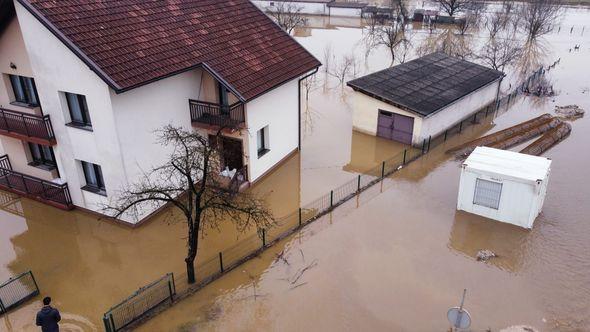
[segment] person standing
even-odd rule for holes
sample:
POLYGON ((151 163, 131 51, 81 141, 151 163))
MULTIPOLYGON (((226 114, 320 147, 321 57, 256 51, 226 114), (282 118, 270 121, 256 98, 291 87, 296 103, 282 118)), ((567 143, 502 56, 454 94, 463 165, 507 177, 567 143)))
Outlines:
POLYGON ((50 306, 51 300, 50 296, 43 299, 43 308, 37 313, 36 320, 36 325, 41 327, 41 332, 59 332, 59 327, 58 322, 62 319, 58 310, 50 306))

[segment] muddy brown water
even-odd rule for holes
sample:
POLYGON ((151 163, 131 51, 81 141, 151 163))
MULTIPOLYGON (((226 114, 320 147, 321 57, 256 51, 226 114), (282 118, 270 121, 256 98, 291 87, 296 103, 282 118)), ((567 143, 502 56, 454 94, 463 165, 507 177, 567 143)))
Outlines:
MULTIPOLYGON (((590 271, 589 246, 590 154, 586 146, 590 133, 588 116, 573 122, 572 136, 544 154, 554 160, 545 208, 530 232, 455 210, 460 162, 444 154, 442 147, 309 226, 139 328, 144 331, 242 330, 331 331, 335 330, 440 331, 448 329, 445 311, 458 303, 463 287, 468 289, 466 307, 474 317, 473 331, 494 330, 514 324, 530 324, 544 331, 590 331, 590 271), (478 249, 491 249, 500 256, 487 263, 475 262, 478 249), (289 264, 276 260, 276 255, 284 250, 289 264)), ((167 272, 183 273, 184 227, 177 216, 165 214, 141 228, 133 230, 107 223, 83 212, 63 212, 32 201, 3 195, 0 213, 0 280, 32 268, 43 294, 52 295, 64 318, 62 328, 74 331, 102 330, 101 314, 141 286, 167 272)), ((337 86, 332 78, 326 88, 321 84, 312 90, 304 118, 303 150, 253 189, 266 197, 276 216, 283 216, 404 149, 402 145, 351 131, 352 105, 350 91, 337 86)), ((577 104, 590 111, 590 42, 588 35, 570 34, 565 28, 545 38, 550 47, 546 62, 561 57, 562 61, 548 76, 560 94, 554 98, 519 98, 510 109, 501 111, 496 119, 469 128, 446 143, 448 147, 504 128, 547 112, 552 113, 555 105, 577 104), (583 46, 579 52, 568 52, 577 42, 583 46)), ((361 33, 354 20, 335 20, 319 28, 309 28, 308 36, 297 38, 321 60, 324 45, 331 43, 337 55, 363 51, 358 43, 361 33)), ((40 306, 38 298, 0 318, 0 331, 35 331, 33 316, 40 306)), ((202 243, 199 259, 206 259, 251 234, 237 234, 225 223, 221 233, 211 229, 202 243)), ((364 73, 387 66, 386 52, 376 51, 359 65, 364 73)), ((576 7, 567 11, 564 26, 588 24, 589 10, 576 7)))

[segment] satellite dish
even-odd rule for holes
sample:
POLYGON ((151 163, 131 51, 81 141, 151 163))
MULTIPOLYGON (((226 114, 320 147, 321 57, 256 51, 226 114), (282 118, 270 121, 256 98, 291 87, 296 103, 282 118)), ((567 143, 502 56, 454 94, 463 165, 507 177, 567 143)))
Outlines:
POLYGON ((453 307, 449 309, 447 313, 447 317, 452 326, 457 329, 465 329, 470 327, 471 323, 471 317, 469 313, 463 307, 466 293, 466 289, 464 289, 463 296, 459 307, 453 307))

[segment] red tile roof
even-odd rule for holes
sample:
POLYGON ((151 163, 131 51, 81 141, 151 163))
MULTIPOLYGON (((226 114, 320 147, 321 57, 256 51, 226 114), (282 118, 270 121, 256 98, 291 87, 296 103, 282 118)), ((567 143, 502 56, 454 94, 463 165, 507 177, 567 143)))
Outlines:
POLYGON ((122 92, 202 65, 220 79, 244 101, 251 99, 281 84, 318 67, 322 64, 248 0, 27 0, 17 0, 23 5, 85 62, 117 92, 122 92))

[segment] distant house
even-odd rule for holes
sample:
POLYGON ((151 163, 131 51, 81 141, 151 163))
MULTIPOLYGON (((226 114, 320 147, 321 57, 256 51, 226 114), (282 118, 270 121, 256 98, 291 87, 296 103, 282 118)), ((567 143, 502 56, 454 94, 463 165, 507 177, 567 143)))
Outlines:
POLYGON ((408 144, 419 145, 425 140, 442 132, 494 101, 497 97, 503 73, 486 67, 437 52, 351 81, 346 84, 355 91, 354 97, 353 126, 355 130, 408 144))
POLYGON ((313 15, 333 16, 356 17, 361 17, 363 10, 367 5, 367 3, 357 2, 341 2, 333 0, 252 0, 253 3, 263 10, 270 12, 276 11, 280 3, 288 4, 300 9, 302 14, 313 15))
MULTIPOLYGON (((321 63, 248 0, 216 1, 185 0, 172 5, 165 1, 119 1, 116 6, 109 2, 34 0, 0 1, 0 78, 0 187, 63 209, 80 208, 100 213, 102 206, 116 200, 120 189, 139 180, 143 172, 166 162, 170 150, 156 143, 154 131, 170 124, 205 135, 214 135, 222 127, 230 126, 239 130, 224 130, 221 144, 222 164, 246 186, 259 180, 299 148, 299 124, 300 80, 316 69, 321 63)), ((135 215, 124 216, 122 220, 134 224, 146 219, 154 211, 142 211, 135 215)))
POLYGON ((367 3, 359 2, 338 2, 335 1, 328 3, 329 15, 332 16, 355 17, 360 17, 363 15, 363 11, 368 5, 367 3))

